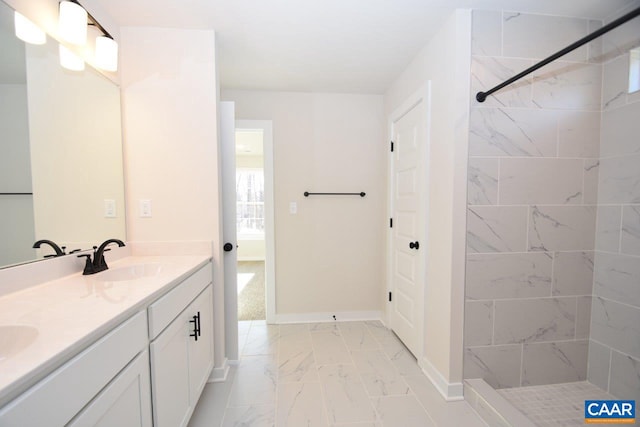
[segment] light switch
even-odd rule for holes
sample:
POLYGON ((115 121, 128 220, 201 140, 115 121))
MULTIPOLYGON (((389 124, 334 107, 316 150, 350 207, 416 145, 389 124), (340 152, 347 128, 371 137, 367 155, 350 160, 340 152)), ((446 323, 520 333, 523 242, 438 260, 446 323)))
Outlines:
POLYGON ((104 199, 104 217, 107 218, 115 218, 116 216, 116 204, 115 200, 111 199, 104 199))
POLYGON ((290 202, 289 208, 290 214, 297 214, 297 202, 290 202))
POLYGON ((140 217, 145 217, 149 218, 152 217, 152 204, 150 199, 141 199, 140 202, 140 217))

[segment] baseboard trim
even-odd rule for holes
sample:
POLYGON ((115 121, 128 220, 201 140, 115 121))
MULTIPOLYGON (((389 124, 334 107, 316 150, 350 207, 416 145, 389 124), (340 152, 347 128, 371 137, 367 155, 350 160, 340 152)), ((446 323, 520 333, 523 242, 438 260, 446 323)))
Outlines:
POLYGON ((226 381, 229 371, 230 367, 229 366, 229 362, 226 357, 221 367, 214 367, 211 373, 207 382, 209 383, 224 382, 226 381))
POLYGON ((316 322, 318 323, 340 321, 358 321, 381 320, 383 314, 379 311, 355 311, 351 312, 325 312, 286 314, 275 314, 275 324, 300 323, 316 322))
POLYGON ((462 382, 458 383, 449 383, 427 358, 422 358, 419 364, 423 372, 441 394, 446 401, 457 401, 464 400, 464 387, 462 382))

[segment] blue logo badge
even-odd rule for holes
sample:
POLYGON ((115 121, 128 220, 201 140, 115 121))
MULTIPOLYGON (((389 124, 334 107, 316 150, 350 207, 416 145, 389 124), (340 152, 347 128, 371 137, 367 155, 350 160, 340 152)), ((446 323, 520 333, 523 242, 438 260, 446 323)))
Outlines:
POLYGON ((635 423, 635 400, 585 400, 585 423, 591 424, 595 424, 599 423, 604 424, 631 424, 635 423))

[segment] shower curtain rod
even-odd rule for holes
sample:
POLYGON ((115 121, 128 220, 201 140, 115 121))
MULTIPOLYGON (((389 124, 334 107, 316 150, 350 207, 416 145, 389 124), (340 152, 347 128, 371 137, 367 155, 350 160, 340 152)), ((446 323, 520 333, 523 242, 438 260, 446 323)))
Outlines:
POLYGON ((478 92, 476 95, 476 100, 481 103, 485 101, 488 96, 501 89, 511 84, 525 76, 548 64, 600 36, 610 31, 632 19, 640 15, 640 7, 617 19, 588 35, 559 51, 525 70, 500 84, 485 92, 478 92))

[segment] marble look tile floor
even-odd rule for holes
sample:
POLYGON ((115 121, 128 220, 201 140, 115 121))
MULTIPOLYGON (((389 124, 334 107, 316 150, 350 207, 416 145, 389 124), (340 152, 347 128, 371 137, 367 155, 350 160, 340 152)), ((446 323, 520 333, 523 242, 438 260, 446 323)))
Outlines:
POLYGON ((446 402, 427 378, 423 375, 414 358, 391 331, 380 322, 348 322, 305 324, 269 325, 263 321, 239 322, 240 362, 232 367, 227 382, 207 384, 190 421, 189 427, 228 427, 233 426, 256 427, 344 426, 361 427, 411 427, 448 426, 482 427, 486 425, 465 401, 446 402))

